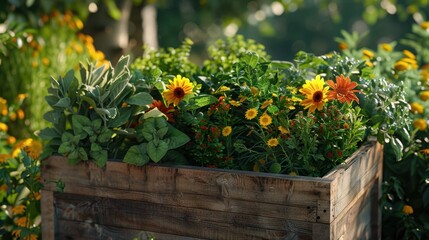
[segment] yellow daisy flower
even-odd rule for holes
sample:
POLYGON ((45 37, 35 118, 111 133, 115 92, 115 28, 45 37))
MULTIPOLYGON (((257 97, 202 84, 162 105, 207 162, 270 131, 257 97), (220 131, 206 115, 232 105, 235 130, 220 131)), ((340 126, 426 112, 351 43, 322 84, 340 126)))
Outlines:
POLYGON ((412 206, 408 205, 404 205, 402 211, 404 214, 408 215, 413 214, 413 210, 412 206))
POLYGON ((380 46, 380 48, 384 50, 384 51, 391 52, 393 49, 392 45, 388 43, 381 43, 380 46))
POLYGON ((266 108, 273 103, 273 100, 271 99, 264 101, 261 106, 261 109, 265 109, 266 108))
POLYGON ((277 138, 272 138, 267 141, 267 145, 270 147, 274 147, 278 146, 279 142, 277 138))
POLYGON ((407 50, 403 50, 403 53, 407 58, 416 59, 416 56, 411 51, 407 50))
POLYGON ((259 123, 260 123, 262 127, 266 127, 272 123, 272 119, 271 116, 265 113, 259 118, 259 123))
POLYGON ((222 130, 222 134, 225 138, 226 137, 230 135, 232 131, 232 127, 231 126, 227 126, 223 128, 222 130))
POLYGON ((283 126, 279 126, 278 129, 281 133, 282 134, 287 134, 289 131, 283 126))
POLYGON ((250 108, 252 109, 248 109, 245 114, 245 118, 248 120, 252 120, 253 119, 257 116, 258 112, 259 111, 255 108, 250 108))
POLYGON ((8 126, 4 123, 0 122, 0 131, 7 132, 8 130, 8 126))
POLYGON ((365 57, 369 59, 375 58, 374 57, 374 53, 371 51, 366 49, 365 48, 362 52, 364 56, 365 57))
POLYGON ((194 86, 190 81, 189 79, 180 75, 177 75, 174 79, 169 81, 170 83, 171 84, 167 85, 167 89, 163 92, 163 95, 169 106, 172 103, 176 106, 187 96, 192 94, 192 91, 194 86))

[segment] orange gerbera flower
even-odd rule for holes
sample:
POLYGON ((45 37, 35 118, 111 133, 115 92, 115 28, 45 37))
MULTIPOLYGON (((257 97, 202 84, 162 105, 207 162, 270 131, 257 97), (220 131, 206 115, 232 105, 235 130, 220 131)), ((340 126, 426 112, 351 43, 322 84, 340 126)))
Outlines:
POLYGON ((167 107, 163 102, 158 100, 154 100, 152 104, 150 105, 150 109, 156 108, 167 116, 169 122, 175 122, 173 114, 175 110, 173 106, 171 106, 167 107))
POLYGON ((350 78, 349 78, 342 75, 340 76, 336 76, 336 83, 335 83, 331 80, 327 80, 326 82, 333 90, 328 91, 328 99, 330 100, 334 99, 338 99, 341 103, 346 102, 350 104, 353 100, 359 103, 359 100, 355 94, 355 92, 360 92, 360 90, 354 90, 354 88, 358 85, 356 82, 352 82, 350 78))

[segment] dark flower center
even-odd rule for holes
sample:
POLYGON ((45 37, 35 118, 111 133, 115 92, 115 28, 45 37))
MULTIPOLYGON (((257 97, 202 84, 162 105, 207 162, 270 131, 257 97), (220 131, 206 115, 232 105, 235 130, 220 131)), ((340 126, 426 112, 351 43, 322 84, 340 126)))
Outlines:
POLYGON ((174 91, 174 96, 177 98, 183 98, 185 95, 185 93, 183 89, 181 88, 175 88, 174 91))
POLYGON ((322 101, 323 97, 323 93, 320 91, 318 91, 314 93, 313 96, 313 102, 318 102, 322 101))

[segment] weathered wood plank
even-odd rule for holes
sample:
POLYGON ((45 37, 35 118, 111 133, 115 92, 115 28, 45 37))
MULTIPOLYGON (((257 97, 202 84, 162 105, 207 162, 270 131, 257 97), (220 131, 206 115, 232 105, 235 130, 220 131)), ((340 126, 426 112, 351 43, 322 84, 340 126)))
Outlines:
POLYGON ((41 232, 43 239, 54 239, 54 232, 55 228, 54 223, 54 199, 53 192, 44 190, 42 190, 41 193, 41 214, 43 223, 41 226, 41 232))
POLYGON ((146 240, 151 239, 148 237, 156 237, 156 240, 203 240, 200 238, 184 237, 182 236, 138 230, 126 228, 120 228, 109 226, 101 225, 94 223, 73 221, 62 219, 58 223, 58 229, 62 229, 60 230, 57 236, 57 240, 63 240, 61 239, 72 240, 134 240, 132 239, 141 240, 146 240))
POLYGON ((226 212, 211 211, 193 208, 182 208, 159 204, 154 204, 136 201, 126 201, 70 194, 56 194, 57 204, 56 204, 59 222, 63 219, 71 221, 77 221, 95 223, 105 226, 121 227, 139 230, 151 231, 184 236, 197 236, 209 239, 237 239, 241 238, 252 239, 280 239, 285 236, 292 233, 298 236, 311 236, 311 223, 296 221, 290 221, 286 219, 276 218, 268 218, 245 214, 234 214, 226 212))

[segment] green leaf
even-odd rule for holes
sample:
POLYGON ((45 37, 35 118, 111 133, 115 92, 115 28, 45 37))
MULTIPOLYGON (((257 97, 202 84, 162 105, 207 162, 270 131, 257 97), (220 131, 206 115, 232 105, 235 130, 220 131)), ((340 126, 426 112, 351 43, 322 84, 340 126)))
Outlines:
POLYGON ((154 141, 150 141, 147 145, 147 152, 151 160, 157 163, 158 162, 164 157, 168 150, 168 143, 160 139, 156 145, 154 141))
POLYGON ((133 146, 129 148, 129 149, 124 157, 123 162, 139 166, 142 166, 146 164, 150 161, 149 157, 147 153, 147 143, 141 143, 143 144, 133 146))
POLYGON ((74 74, 74 70, 69 70, 66 74, 64 78, 59 82, 60 86, 61 92, 63 95, 63 96, 67 96, 66 95, 69 89, 72 84, 73 80, 75 79, 74 74))
POLYGON ((167 133, 169 129, 167 125, 166 127, 159 128, 156 133, 158 137, 158 138, 163 139, 164 137, 167 133))
POLYGON ((86 132, 84 131, 84 127, 89 126, 91 126, 91 120, 85 116, 81 115, 73 115, 72 118, 72 127, 75 134, 75 135, 84 134, 86 137, 86 132))
POLYGON ((67 108, 71 106, 71 103, 70 98, 66 97, 65 98, 61 98, 58 102, 53 105, 55 107, 60 107, 67 108))
POLYGON ((120 73, 128 66, 130 58, 129 55, 125 55, 127 56, 121 56, 116 65, 114 69, 114 74, 113 78, 116 79, 119 74, 120 73))
POLYGON ((84 96, 80 96, 80 99, 88 103, 91 107, 96 108, 96 102, 94 101, 95 100, 87 96, 83 95, 84 96))
POLYGON ((115 108, 106 108, 108 109, 102 108, 96 108, 94 109, 102 118, 107 119, 111 119, 116 117, 117 113, 117 109, 115 108))
MULTIPOLYGON (((105 150, 101 150, 101 148, 100 146, 100 150, 94 151, 92 149, 92 145, 91 148, 90 154, 91 158, 95 161, 96 165, 100 167, 104 167, 105 166, 108 159, 108 152, 105 150)), ((98 150, 98 147, 97 148, 98 150)))
POLYGON ((126 124, 129 120, 131 116, 133 109, 131 108, 120 108, 119 110, 118 108, 118 113, 115 118, 114 118, 108 122, 108 127, 111 128, 116 128, 121 126, 122 125, 126 124))
POLYGON ((191 140, 190 139, 185 133, 184 133, 170 125, 169 124, 169 129, 168 134, 164 140, 168 145, 168 149, 174 149, 182 146, 191 140))
POLYGON ((60 133, 54 128, 48 128, 50 127, 43 129, 39 131, 37 135, 41 138, 45 140, 47 140, 58 137, 61 137, 60 133))
POLYGON ((259 57, 257 53, 252 51, 249 51, 243 56, 242 61, 244 62, 253 68, 255 68, 258 63, 259 57))
POLYGON ((140 92, 132 96, 126 100, 127 103, 131 105, 144 106, 148 105, 152 103, 153 103, 153 97, 148 93, 144 92, 140 92))
POLYGON ((162 117, 166 119, 167 119, 167 116, 156 107, 152 109, 145 113, 144 112, 143 119, 154 118, 158 118, 162 117))
POLYGON ((88 160, 88 156, 84 148, 82 147, 78 147, 78 155, 79 159, 84 160, 84 161, 88 160))
POLYGON ((50 106, 54 106, 57 102, 58 104, 59 99, 58 96, 50 95, 46 96, 45 95, 45 100, 50 106))
POLYGON ((189 102, 189 107, 186 109, 193 110, 206 106, 210 105, 217 102, 218 101, 217 98, 212 95, 206 95, 202 94, 192 98, 189 102))

